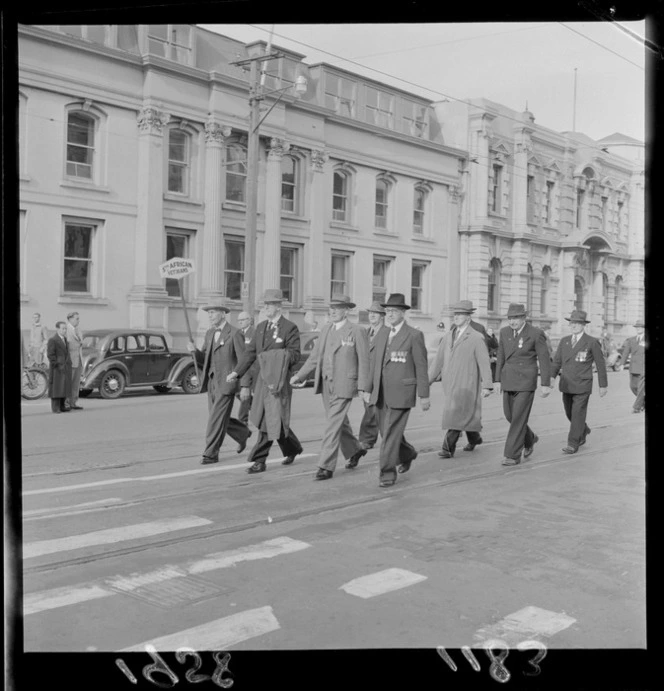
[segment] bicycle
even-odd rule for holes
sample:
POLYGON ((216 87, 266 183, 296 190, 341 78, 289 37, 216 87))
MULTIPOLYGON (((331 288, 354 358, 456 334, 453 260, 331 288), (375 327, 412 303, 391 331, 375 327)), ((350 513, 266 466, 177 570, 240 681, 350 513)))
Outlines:
POLYGON ((36 400, 44 397, 48 391, 48 376, 45 365, 38 365, 34 364, 23 368, 22 376, 21 397, 27 400, 36 400))

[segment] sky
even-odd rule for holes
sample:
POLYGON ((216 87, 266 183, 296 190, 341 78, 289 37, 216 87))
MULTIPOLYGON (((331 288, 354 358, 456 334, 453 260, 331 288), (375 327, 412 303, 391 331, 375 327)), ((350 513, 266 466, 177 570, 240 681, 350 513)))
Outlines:
MULTIPOLYGON (((374 24, 308 24, 246 25, 200 24, 205 28, 241 41, 268 40, 272 29, 274 45, 305 54, 304 63, 327 62, 423 96, 432 100, 486 98, 519 111, 528 106, 537 124, 559 131, 572 130, 574 110, 574 84, 576 67, 576 130, 597 140, 617 131, 643 141, 645 137, 645 46, 614 23, 599 22, 566 23, 374 24)), ((646 22, 623 22, 619 25, 642 38, 646 35, 646 22)))

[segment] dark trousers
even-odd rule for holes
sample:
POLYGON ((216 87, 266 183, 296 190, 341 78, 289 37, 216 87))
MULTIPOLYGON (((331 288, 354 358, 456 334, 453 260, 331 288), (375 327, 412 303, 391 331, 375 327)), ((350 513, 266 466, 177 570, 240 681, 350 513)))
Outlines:
POLYGON ((630 389, 636 397, 634 404, 633 409, 639 411, 645 407, 645 374, 630 374, 630 389))
POLYGON ((562 396, 565 413, 571 424, 568 436, 568 445, 576 450, 579 446, 584 440, 590 430, 586 424, 586 418, 590 392, 585 393, 575 394, 563 393, 562 396))
MULTIPOLYGON (((258 439, 251 451, 247 460, 248 462, 252 463, 256 462, 264 464, 274 440, 268 439, 268 434, 264 429, 260 429, 258 439)), ((277 441, 281 451, 284 456, 292 456, 300 454, 303 450, 302 446, 297 437, 291 428, 289 428, 288 434, 284 434, 284 428, 282 422, 281 430, 281 434, 277 441)), ((262 423, 261 427, 265 426, 262 423)))
POLYGON ((62 411, 66 409, 65 404, 65 400, 64 396, 63 398, 51 398, 51 408, 52 412, 57 412, 62 411))
POLYGON ((376 406, 380 431, 382 439, 379 454, 380 479, 396 479, 396 468, 398 464, 405 463, 413 460, 417 455, 415 448, 405 440, 404 434, 411 408, 401 409, 388 408, 383 402, 376 406))
POLYGON ((253 391, 247 400, 243 401, 240 398, 238 393, 236 396, 239 403, 237 413, 237 420, 248 426, 249 420, 249 413, 251 408, 253 397, 253 391))
POLYGON ((377 441, 379 433, 379 428, 378 415, 376 406, 364 403, 364 414, 360 425, 358 437, 361 447, 365 449, 369 449, 374 447, 377 441))
POLYGON ((503 391, 503 408, 505 417, 510 424, 504 450, 504 457, 520 460, 524 446, 529 448, 533 446, 534 440, 534 433, 528 425, 528 421, 534 398, 534 391, 503 391))
MULTIPOLYGON (((458 440, 462 432, 461 430, 449 429, 444 438, 442 447, 444 451, 452 455, 454 454, 458 440)), ((466 431, 466 435, 469 443, 477 445, 481 439, 480 433, 475 431, 466 431)))
POLYGON ((234 400, 234 394, 218 394, 215 390, 215 383, 212 379, 209 383, 208 396, 208 409, 209 413, 206 431, 204 457, 216 459, 226 434, 239 443, 243 443, 251 434, 247 425, 230 416, 234 400))

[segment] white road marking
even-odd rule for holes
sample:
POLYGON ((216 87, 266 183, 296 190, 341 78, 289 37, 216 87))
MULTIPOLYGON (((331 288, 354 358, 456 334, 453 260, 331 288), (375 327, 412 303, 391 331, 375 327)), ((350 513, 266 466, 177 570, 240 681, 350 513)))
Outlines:
MULTIPOLYGON (((121 483, 148 482, 157 481, 165 479, 208 473, 220 472, 248 467, 246 461, 242 463, 208 468, 198 469, 155 475, 112 479, 95 482, 33 490, 23 491, 24 496, 36 495, 62 492, 121 483)), ((268 465, 278 464, 286 457, 283 457, 267 461, 268 465)), ((298 458, 316 457, 319 454, 299 454, 298 458)))
POLYGON ((249 610, 211 621, 201 625, 122 649, 120 652, 145 652, 145 645, 152 645, 159 652, 175 651, 180 647, 190 647, 196 650, 226 650, 234 644, 277 630, 281 628, 270 606, 249 610))
POLYGON ((194 516, 186 516, 108 529, 62 538, 34 542, 25 544, 23 548, 23 558, 27 559, 57 552, 73 550, 96 545, 109 544, 151 536, 211 524, 212 521, 194 516))
POLYGON ((365 576, 357 578, 339 587, 349 594, 357 596, 365 599, 413 585, 427 579, 427 577, 403 569, 395 568, 392 568, 365 576))
POLYGON ((230 567, 240 562, 268 558, 303 550, 311 546, 307 543, 289 538, 284 536, 233 550, 205 555, 203 559, 186 563, 180 566, 168 565, 153 571, 109 578, 97 584, 85 584, 43 591, 24 597, 24 615, 31 614, 79 603, 89 600, 116 594, 115 590, 105 590, 105 585, 127 591, 173 578, 230 567))
POLYGON ((497 623, 480 628, 474 635, 476 644, 480 644, 484 641, 491 639, 501 639, 512 647, 525 640, 536 639, 542 636, 549 637, 567 628, 577 621, 565 614, 547 610, 533 606, 528 606, 508 615, 497 623))
POLYGON ((67 516, 74 515, 88 511, 114 505, 120 504, 124 501, 120 498, 110 498, 106 499, 73 505, 58 507, 53 507, 24 511, 23 514, 24 520, 32 520, 62 516, 67 516))

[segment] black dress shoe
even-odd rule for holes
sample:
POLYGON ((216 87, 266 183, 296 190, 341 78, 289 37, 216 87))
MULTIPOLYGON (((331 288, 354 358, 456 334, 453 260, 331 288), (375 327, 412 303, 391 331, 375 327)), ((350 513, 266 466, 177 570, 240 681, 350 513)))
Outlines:
POLYGON ((59 409, 55 410, 52 410, 52 412, 58 414, 64 411, 61 410, 59 409))
POLYGON ((532 454, 534 449, 534 445, 539 441, 538 435, 534 435, 533 444, 532 446, 528 447, 524 447, 523 455, 524 459, 528 458, 532 454))
POLYGON ((397 467, 397 472, 401 474, 408 472, 411 466, 412 461, 407 462, 399 464, 397 467))
POLYGON ((591 430, 590 428, 587 428, 587 430, 582 440, 579 442, 579 446, 581 446, 585 444, 586 442, 587 435, 590 434, 591 430))
POLYGON ((250 431, 247 436, 243 441, 238 444, 237 451, 238 454, 243 452, 245 449, 247 445, 248 440, 251 436, 252 434, 250 431))
POLYGON ((345 466, 346 469, 352 469, 356 468, 359 462, 360 458, 367 454, 367 450, 361 447, 358 451, 351 456, 345 466))
POLYGON ((452 452, 452 454, 444 450, 443 450, 439 452, 438 451, 438 456, 442 458, 452 458, 454 454, 452 452))
POLYGON ((331 471, 321 468, 319 468, 315 476, 314 475, 314 480, 326 480, 332 478, 333 474, 333 471, 331 471))
POLYGON ((83 407, 78 405, 74 405, 69 408, 72 410, 83 410, 83 407))
POLYGON ((521 459, 505 458, 504 458, 502 462, 503 467, 504 466, 513 466, 517 465, 521 463, 521 459))
POLYGON ((266 471, 266 466, 265 462, 256 461, 247 469, 247 473, 252 474, 266 471))
POLYGON ((63 413, 67 412, 71 412, 71 408, 67 407, 65 408, 61 408, 59 412, 63 412, 63 413))
POLYGON ((293 463, 295 458, 295 455, 289 455, 280 463, 283 465, 289 465, 293 463))
POLYGON ((218 461, 218 457, 217 459, 203 456, 200 462, 202 464, 210 464, 217 463, 218 461))
POLYGON ((575 448, 570 446, 565 446, 562 450, 563 453, 568 454, 573 454, 577 452, 579 448, 575 448))
POLYGON ((481 438, 475 443, 468 442, 463 448, 464 451, 473 451, 475 447, 483 443, 483 441, 481 438))
POLYGON ((381 479, 379 482, 379 487, 388 487, 392 486, 396 483, 396 479, 381 479))

